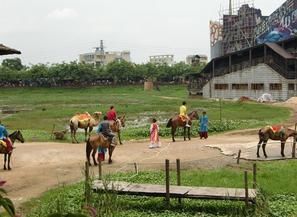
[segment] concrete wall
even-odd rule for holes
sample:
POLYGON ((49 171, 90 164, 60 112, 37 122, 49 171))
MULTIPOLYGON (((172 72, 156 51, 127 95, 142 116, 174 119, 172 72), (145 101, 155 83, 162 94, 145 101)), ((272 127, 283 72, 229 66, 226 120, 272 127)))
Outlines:
POLYGON ((268 93, 272 95, 274 100, 278 100, 282 101, 296 95, 296 85, 297 79, 290 80, 286 79, 279 74, 266 64, 260 64, 255 66, 214 78, 203 87, 203 97, 208 98, 223 98, 228 99, 239 98, 245 96, 250 98, 257 99, 264 93, 268 93), (232 84, 248 84, 248 90, 236 90, 232 89, 232 84), (270 83, 282 83, 282 90, 270 90, 270 83), (229 84, 228 89, 224 90, 215 90, 215 84, 229 84), (251 85, 256 84, 264 83, 264 90, 252 90, 251 85), (291 91, 288 90, 288 83, 295 84, 295 90, 291 91))

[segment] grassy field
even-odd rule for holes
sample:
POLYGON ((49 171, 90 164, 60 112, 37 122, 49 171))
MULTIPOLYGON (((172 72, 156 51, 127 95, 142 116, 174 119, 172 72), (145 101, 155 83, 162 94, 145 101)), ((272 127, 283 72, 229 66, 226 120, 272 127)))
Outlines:
MULTIPOLYGON (((62 130, 68 127, 69 120, 75 113, 87 111, 91 113, 98 111, 106 112, 110 105, 115 105, 118 115, 126 114, 127 118, 127 126, 123 133, 124 140, 144 138, 148 135, 149 118, 155 117, 161 125, 161 136, 169 136, 169 130, 164 128, 164 126, 170 117, 177 113, 183 100, 187 101, 189 111, 198 110, 201 115, 201 110, 207 110, 210 121, 210 132, 219 132, 229 130, 257 127, 269 124, 282 122, 288 119, 290 115, 290 111, 285 108, 277 108, 272 106, 254 103, 223 101, 220 106, 220 101, 212 101, 189 97, 185 86, 162 86, 160 91, 143 91, 143 87, 129 86, 131 87, 98 87, 78 89, 72 88, 33 88, 1 89, 0 96, 0 109, 7 111, 14 111, 17 113, 11 114, 0 114, 0 118, 10 131, 17 129, 21 129, 27 141, 47 141, 51 139, 50 135, 55 124, 55 130, 62 130)), ((197 121, 194 125, 194 137, 197 132, 197 121)), ((66 142, 70 142, 69 135, 66 142)), ((83 139, 82 134, 79 139, 83 139)))
MULTIPOLYGON (((263 216, 286 217, 293 217, 297 216, 297 187, 295 183, 295 174, 297 163, 296 161, 282 161, 278 162, 266 162, 258 163, 258 187, 261 192, 258 197, 256 206, 252 207, 248 210, 245 210, 243 202, 218 201, 190 200, 184 200, 181 207, 175 199, 171 200, 171 208, 166 207, 163 198, 154 198, 127 196, 118 196, 114 194, 92 194, 92 202, 98 213, 103 212, 101 216, 125 216, 129 217, 148 216, 155 217, 159 216, 164 217, 170 216, 174 217, 197 216, 211 217, 214 216, 263 216)), ((83 201, 84 183, 73 185, 52 190, 46 193, 40 198, 31 201, 25 204, 23 208, 28 217, 45 216, 49 213, 57 211, 57 204, 62 207, 64 212, 80 212, 80 208, 83 201)), ((243 171, 247 170, 251 171, 252 163, 246 163, 239 166, 235 165, 220 169, 214 170, 183 170, 181 176, 182 185, 197 186, 236 187, 243 188, 243 171)), ((132 173, 120 173, 105 177, 108 180, 121 180, 138 183, 165 184, 164 171, 152 171, 150 172, 141 172, 136 176, 132 173), (130 177, 128 181, 126 177, 130 177)), ((176 184, 176 172, 171 170, 170 175, 172 184, 176 184)), ((249 187, 252 187, 252 177, 249 177, 249 187)))

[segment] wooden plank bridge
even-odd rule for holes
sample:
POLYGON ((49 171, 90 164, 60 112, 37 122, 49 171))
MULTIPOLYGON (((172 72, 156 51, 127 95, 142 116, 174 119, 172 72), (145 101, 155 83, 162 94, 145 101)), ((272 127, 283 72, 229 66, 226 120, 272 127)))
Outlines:
MULTIPOLYGON (((169 198, 178 198, 201 199, 224 200, 242 201, 246 201, 246 199, 250 202, 255 202, 256 196, 256 189, 248 189, 248 197, 246 198, 246 189, 236 188, 228 188, 206 187, 180 186, 170 185, 169 198)), ((102 191, 110 191, 118 193, 116 194, 129 195, 143 196, 156 197, 166 197, 166 185, 141 184, 122 182, 114 181, 116 182, 106 182, 99 180, 94 181, 92 186, 93 190, 97 192, 102 191)))

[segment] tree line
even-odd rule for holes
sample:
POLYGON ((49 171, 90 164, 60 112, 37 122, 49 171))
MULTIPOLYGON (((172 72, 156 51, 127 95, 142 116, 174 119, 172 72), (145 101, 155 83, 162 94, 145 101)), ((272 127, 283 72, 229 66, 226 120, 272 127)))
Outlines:
POLYGON ((125 60, 111 62, 105 66, 100 66, 94 67, 93 65, 74 62, 54 64, 37 64, 29 66, 24 66, 19 58, 15 58, 13 59, 4 59, 0 67, 0 86, 5 87, 49 87, 72 86, 84 86, 107 85, 130 84, 140 84, 147 80, 162 83, 179 83, 184 82, 188 75, 194 73, 200 72, 204 65, 200 64, 194 65, 188 65, 182 62, 176 64, 172 66, 165 64, 159 65, 150 63, 142 64, 136 64, 124 61, 125 60))

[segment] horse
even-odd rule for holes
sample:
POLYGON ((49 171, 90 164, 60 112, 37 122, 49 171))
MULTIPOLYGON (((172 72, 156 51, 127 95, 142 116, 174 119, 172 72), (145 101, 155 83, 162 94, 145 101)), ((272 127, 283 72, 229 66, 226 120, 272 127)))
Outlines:
POLYGON ((69 124, 71 133, 72 143, 78 143, 77 139, 76 138, 76 132, 78 128, 81 128, 85 130, 85 141, 87 141, 87 132, 89 132, 89 136, 93 128, 93 127, 98 125, 100 121, 100 117, 102 113, 103 112, 94 112, 93 116, 92 114, 91 116, 88 112, 84 112, 86 113, 80 114, 78 113, 71 118, 69 124))
MULTIPOLYGON (((4 170, 11 170, 10 164, 11 154, 12 156, 12 151, 8 152, 6 148, 7 147, 5 147, 1 145, 0 146, 0 154, 4 154, 4 170), (7 163, 7 168, 6 165, 6 161, 7 163), (8 156, 8 160, 7 162, 7 158, 8 156)), ((18 130, 14 132, 8 136, 10 138, 12 145, 13 145, 16 140, 21 141, 19 142, 24 143, 24 139, 20 131, 18 130)))
MULTIPOLYGON (((267 126, 263 128, 261 128, 258 132, 259 138, 259 142, 257 146, 257 155, 258 159, 260 157, 259 150, 262 143, 262 148, 265 158, 267 158, 266 150, 266 146, 268 139, 275 140, 280 140, 281 142, 281 153, 282 157, 285 157, 284 151, 286 140, 290 137, 295 137, 297 134, 297 133, 295 130, 282 126, 267 126)), ((296 139, 297 141, 297 136, 296 139)))
POLYGON ((88 138, 86 145, 86 155, 88 163, 91 167, 90 159, 90 155, 92 151, 92 156, 95 167, 97 164, 95 157, 98 147, 107 148, 108 148, 109 156, 109 164, 113 163, 112 162, 111 158, 112 156, 112 154, 115 148, 115 145, 112 145, 110 140, 107 138, 101 133, 95 135, 93 135, 88 138))
POLYGON ((121 128, 124 127, 125 127, 125 115, 122 116, 121 116, 115 121, 110 121, 110 127, 113 132, 117 133, 119 141, 120 144, 122 145, 121 137, 120 136, 121 128))
MULTIPOLYGON (((166 127, 168 128, 171 127, 172 141, 175 142, 175 133, 177 128, 179 127, 183 127, 184 131, 184 141, 186 141, 186 122, 182 120, 182 118, 178 115, 176 115, 176 116, 170 119, 169 120, 166 127)), ((199 116, 197 111, 194 111, 190 113, 189 112, 188 116, 190 120, 189 120, 188 124, 191 125, 192 125, 192 120, 196 119, 197 121, 199 118, 199 116)), ((191 140, 190 133, 190 129, 189 127, 187 132, 188 134, 188 139, 191 140)))

